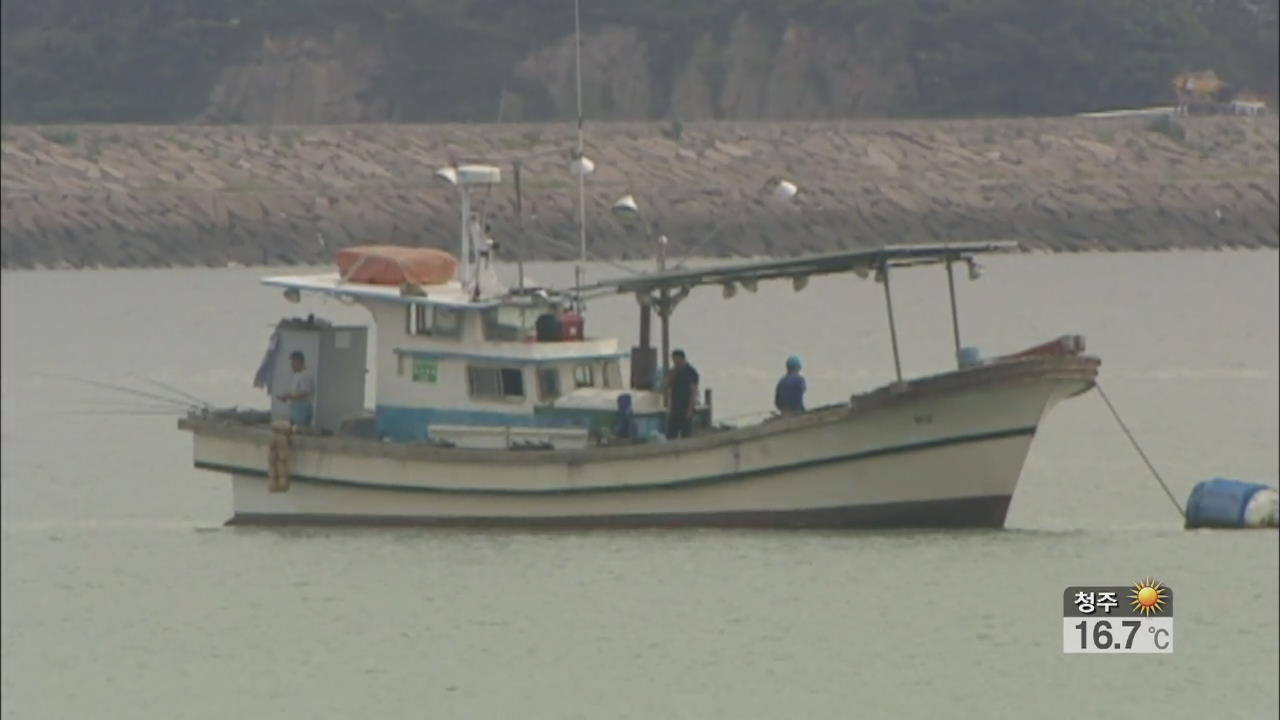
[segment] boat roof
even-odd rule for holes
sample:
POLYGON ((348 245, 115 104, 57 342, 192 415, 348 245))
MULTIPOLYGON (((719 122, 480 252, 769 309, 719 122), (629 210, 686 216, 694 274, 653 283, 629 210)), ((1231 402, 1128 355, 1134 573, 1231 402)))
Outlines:
POLYGON ((482 309, 519 302, 523 298, 541 298, 547 302, 555 302, 562 299, 557 292, 536 288, 510 292, 500 296, 483 297, 474 301, 457 280, 437 285, 419 286, 424 294, 405 294, 399 285, 384 285, 344 281, 337 272, 311 275, 274 276, 263 278, 260 282, 264 285, 359 299, 370 299, 384 302, 410 304, 416 303, 468 309, 482 309))
POLYGON ((702 267, 626 277, 598 282, 582 287, 583 294, 597 296, 618 293, 647 293, 655 290, 678 288, 684 289, 702 285, 720 285, 783 278, 790 279, 807 276, 848 272, 866 273, 882 266, 896 267, 966 260, 977 254, 1014 252, 1021 251, 1018 241, 987 241, 980 242, 883 246, 879 248, 819 254, 779 260, 763 260, 702 267))
MULTIPOLYGON (((788 259, 750 261, 635 275, 592 283, 581 288, 580 297, 598 297, 612 294, 645 293, 665 289, 690 289, 697 286, 755 282, 772 279, 791 279, 816 275, 852 272, 863 274, 881 267, 898 267, 970 260, 974 255, 1015 252, 1022 249, 1017 241, 986 241, 964 243, 888 245, 878 248, 809 255, 788 259)), ((355 298, 407 304, 416 303, 461 308, 480 309, 540 298, 547 302, 563 301, 569 291, 534 288, 473 300, 456 279, 439 285, 421 286, 423 295, 403 293, 401 286, 360 283, 342 279, 338 272, 310 275, 276 276, 261 279, 263 285, 355 298)))

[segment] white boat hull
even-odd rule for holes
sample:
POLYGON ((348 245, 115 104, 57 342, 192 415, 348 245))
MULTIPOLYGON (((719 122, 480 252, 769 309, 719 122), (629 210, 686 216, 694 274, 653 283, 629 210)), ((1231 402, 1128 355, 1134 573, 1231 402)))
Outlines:
POLYGON ((195 436, 195 466, 232 474, 236 524, 279 523, 587 525, 656 525, 1000 527, 1040 420, 1053 403, 1091 388, 1098 361, 1091 358, 1056 357, 1031 359, 922 379, 892 391, 888 388, 853 399, 852 404, 738 430, 713 433, 672 443, 562 451, 527 451, 447 449, 335 437, 293 436, 291 482, 286 492, 271 492, 267 480, 269 429, 193 418, 182 422, 195 436))
POLYGON ((674 490, 651 489, 608 493, 582 493, 559 496, 482 496, 380 489, 295 480, 287 493, 271 493, 262 476, 234 474, 235 523, 276 523, 305 518, 311 521, 393 523, 607 525, 847 525, 1001 526, 1032 437, 1028 431, 1013 436, 780 471, 748 478, 674 490), (966 467, 964 475, 953 472, 956 467, 966 467))

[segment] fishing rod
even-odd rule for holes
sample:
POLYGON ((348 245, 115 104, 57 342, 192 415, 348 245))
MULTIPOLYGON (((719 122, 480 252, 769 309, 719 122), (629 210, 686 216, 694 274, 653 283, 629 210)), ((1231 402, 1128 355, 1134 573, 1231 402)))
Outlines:
POLYGON ((127 399, 119 400, 99 400, 95 401, 87 400, 81 402, 82 406, 105 408, 113 408, 171 410, 187 409, 193 406, 179 406, 174 404, 162 403, 150 401, 141 401, 131 402, 127 399))
POLYGON ((166 410, 154 409, 122 409, 112 410, 98 409, 96 410, 90 409, 88 410, 75 410, 55 411, 52 415, 79 415, 124 416, 158 416, 171 417, 177 415, 182 415, 183 413, 177 410, 170 409, 166 410))
POLYGON ((70 376, 63 376, 40 373, 36 373, 37 376, 59 380, 75 382, 95 387, 158 401, 183 408, 188 408, 192 406, 188 401, 124 386, 70 376))
POLYGON ((196 402, 201 406, 209 406, 213 404, 208 401, 186 392, 174 386, 162 382, 158 380, 140 376, 131 373, 131 376, 135 377, 145 382, 187 398, 196 402))

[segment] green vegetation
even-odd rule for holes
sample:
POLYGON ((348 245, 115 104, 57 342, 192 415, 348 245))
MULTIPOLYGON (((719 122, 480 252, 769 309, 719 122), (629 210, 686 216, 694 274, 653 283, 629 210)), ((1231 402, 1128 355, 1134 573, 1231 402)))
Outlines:
MULTIPOLYGON (((222 69, 259 46, 269 34, 359 25, 385 49, 394 62, 374 83, 373 96, 391 104, 390 118, 402 121, 488 121, 496 119, 496 99, 503 87, 522 92, 533 116, 549 117, 552 103, 541 88, 523 87, 512 71, 518 60, 572 31, 572 0, 195 0, 6 0, 0 11, 0 119, 9 122, 182 122, 199 116, 222 69)), ((1180 70, 1212 68, 1233 83, 1274 98, 1277 84, 1277 17, 1280 0, 695 0, 582 0, 582 22, 588 27, 610 24, 637 27, 650 48, 650 70, 658 85, 651 116, 666 117, 668 93, 660 92, 687 60, 696 39, 708 32, 724 38, 735 18, 748 11, 773 30, 776 43, 788 18, 847 32, 853 43, 854 27, 869 27, 895 58, 908 60, 916 73, 919 101, 894 110, 899 114, 935 116, 1006 114, 1055 114, 1095 108, 1170 102, 1170 77, 1180 70)))

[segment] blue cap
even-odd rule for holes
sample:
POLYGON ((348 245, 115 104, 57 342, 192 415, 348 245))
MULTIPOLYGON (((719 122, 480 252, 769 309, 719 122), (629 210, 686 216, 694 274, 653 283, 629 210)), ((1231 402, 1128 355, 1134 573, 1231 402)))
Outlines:
POLYGON ((790 369, 802 369, 802 364, 798 356, 792 355, 787 358, 786 363, 786 367, 790 369))

